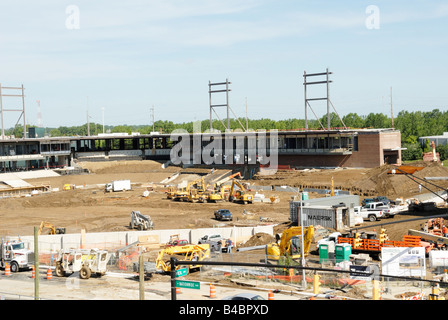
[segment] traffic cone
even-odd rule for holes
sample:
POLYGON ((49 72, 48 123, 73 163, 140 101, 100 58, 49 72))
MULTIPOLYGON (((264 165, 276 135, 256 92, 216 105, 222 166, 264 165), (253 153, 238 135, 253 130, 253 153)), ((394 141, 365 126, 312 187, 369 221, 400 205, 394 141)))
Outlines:
POLYGON ((216 290, 214 284, 210 283, 210 298, 216 298, 216 290))
POLYGON ((7 262, 5 265, 5 269, 4 274, 6 276, 10 276, 11 274, 10 266, 7 262))
POLYGON ((176 294, 180 294, 181 292, 181 288, 177 287, 176 288, 176 294))
POLYGON ((274 297, 274 293, 270 290, 269 289, 268 296, 268 300, 275 300, 274 297))
POLYGON ((33 264, 32 269, 32 277, 34 280, 35 276, 35 267, 33 264))
POLYGON ((48 268, 47 270, 47 274, 46 278, 47 280, 51 280, 53 275, 52 272, 51 268, 48 268))

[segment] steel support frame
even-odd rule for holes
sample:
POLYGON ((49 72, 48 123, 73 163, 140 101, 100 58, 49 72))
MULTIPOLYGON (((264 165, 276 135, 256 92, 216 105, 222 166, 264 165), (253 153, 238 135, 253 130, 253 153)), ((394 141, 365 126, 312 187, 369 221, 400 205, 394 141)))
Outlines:
MULTIPOLYGON (((333 82, 329 79, 329 75, 333 73, 329 71, 327 67, 326 72, 319 73, 307 74, 305 70, 303 75, 304 79, 303 86, 304 84, 304 92, 305 114, 305 129, 308 130, 308 119, 307 112, 309 107, 316 117, 317 117, 312 108, 309 102, 312 101, 322 100, 326 100, 327 108, 327 130, 330 130, 330 111, 329 88, 329 83, 333 82), (326 97, 308 98, 307 93, 307 85, 316 85, 319 84, 326 84, 326 97), (308 82, 306 77, 320 77, 325 76, 326 80, 322 81, 318 81, 308 82)), ((319 119, 317 119, 322 127, 324 129, 319 119)))
POLYGON ((26 122, 25 109, 25 101, 24 88, 23 84, 19 87, 3 87, 0 82, 0 106, 1 128, 1 139, 3 140, 5 139, 4 126, 4 112, 21 112, 19 117, 15 125, 15 127, 23 115, 23 139, 27 138, 26 122), (4 109, 3 97, 14 97, 21 98, 22 102, 22 109, 4 109), (22 92, 19 94, 4 94, 2 90, 19 90, 22 92))
MULTIPOLYGON (((226 107, 227 127, 223 122, 223 124, 226 129, 226 130, 230 130, 230 124, 229 109, 230 111, 229 102, 229 92, 232 90, 228 88, 231 83, 227 78, 225 82, 212 83, 209 81, 209 97, 210 119, 210 132, 214 131, 213 130, 213 121, 212 117, 213 117, 212 113, 215 112, 219 119, 219 117, 216 112, 214 108, 222 107, 226 107), (215 93, 225 93, 226 95, 226 102, 223 104, 212 104, 212 94, 215 93), (221 86, 225 85, 225 89, 217 89, 213 90, 214 85, 215 86, 221 86)), ((222 122, 220 118, 219 120, 222 122)))

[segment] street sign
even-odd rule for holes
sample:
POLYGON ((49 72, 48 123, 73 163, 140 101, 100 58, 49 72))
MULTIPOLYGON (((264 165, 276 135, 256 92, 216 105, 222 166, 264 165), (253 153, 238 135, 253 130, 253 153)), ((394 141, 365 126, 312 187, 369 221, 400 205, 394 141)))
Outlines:
POLYGON ((184 268, 176 270, 175 274, 177 278, 178 277, 179 277, 187 275, 188 271, 187 268, 184 268))
POLYGON ((200 289, 200 282, 194 281, 176 280, 176 287, 181 288, 196 289, 200 289))

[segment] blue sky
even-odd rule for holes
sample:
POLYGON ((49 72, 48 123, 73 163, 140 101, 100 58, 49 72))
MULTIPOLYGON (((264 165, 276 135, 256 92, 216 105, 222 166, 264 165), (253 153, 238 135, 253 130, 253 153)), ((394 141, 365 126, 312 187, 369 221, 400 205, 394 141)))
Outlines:
MULTIPOLYGON (((303 73, 323 72, 328 67, 331 73, 330 99, 341 116, 354 111, 362 116, 374 111, 390 115, 390 86, 393 90, 394 115, 404 109, 412 111, 446 110, 448 95, 446 75, 448 71, 448 3, 443 1, 375 1, 225 0, 146 0, 115 1, 53 0, 30 1, 18 0, 0 3, 0 83, 4 86, 25 86, 28 124, 37 124, 37 100, 40 100, 43 125, 51 127, 81 125, 85 123, 87 109, 93 122, 102 123, 102 107, 106 124, 151 124, 150 108, 154 105, 155 119, 182 122, 207 119, 209 115, 208 82, 231 81, 230 105, 238 116, 245 117, 245 102, 247 97, 249 117, 275 119, 304 118, 303 73), (371 5, 377 6, 379 17, 377 30, 367 27, 373 12, 366 9, 371 5), (73 12, 66 10, 74 5, 79 11, 79 28, 71 29, 73 12)), ((17 114, 5 112, 5 128, 17 123, 17 114)), ((313 103, 313 109, 320 116, 325 114, 324 104, 313 103)), ((309 96, 325 94, 324 87, 317 87, 309 96)), ((225 117, 224 110, 218 110, 220 117, 225 117)))

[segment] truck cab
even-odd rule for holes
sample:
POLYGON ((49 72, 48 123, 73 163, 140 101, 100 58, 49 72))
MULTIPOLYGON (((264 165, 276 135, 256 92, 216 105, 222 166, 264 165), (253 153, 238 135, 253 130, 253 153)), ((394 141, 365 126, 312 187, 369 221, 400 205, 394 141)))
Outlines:
POLYGON ((26 269, 31 268, 34 263, 34 252, 28 249, 23 241, 17 240, 19 241, 3 241, 0 245, 0 265, 3 269, 6 265, 6 263, 10 265, 11 272, 17 272, 21 269, 26 268, 26 269))

